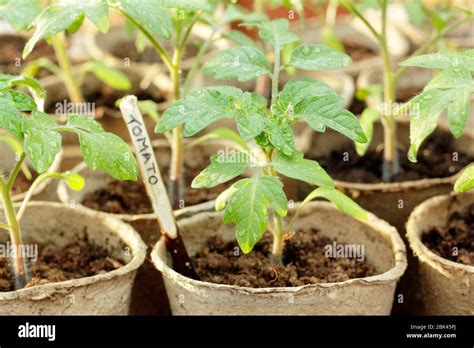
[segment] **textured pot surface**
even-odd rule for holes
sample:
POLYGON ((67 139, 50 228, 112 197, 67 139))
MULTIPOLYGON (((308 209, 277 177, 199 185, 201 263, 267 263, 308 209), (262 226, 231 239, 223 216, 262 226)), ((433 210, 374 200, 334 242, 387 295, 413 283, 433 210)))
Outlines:
MULTIPOLYGON (((170 256, 162 239, 157 243, 152 252, 152 259, 156 267, 162 272, 173 315, 260 315, 264 314, 297 315, 361 315, 368 314, 388 315, 391 310, 396 283, 403 273, 406 267, 405 247, 396 230, 385 222, 370 214, 368 223, 364 224, 341 213, 327 202, 311 202, 304 208, 295 226, 295 231, 299 228, 318 228, 323 235, 340 243, 361 244, 365 245, 365 256, 367 261, 375 267, 379 274, 371 277, 354 279, 338 283, 312 284, 299 287, 264 288, 252 288, 210 283, 199 281, 185 277, 173 270, 170 256)), ((235 226, 222 224, 222 213, 213 212, 199 214, 179 222, 179 227, 188 252, 192 256, 203 249, 209 237, 220 233, 226 241, 234 239, 235 226)))
MULTIPOLYGON (((409 215, 417 205, 429 198, 450 192, 458 174, 444 178, 435 178, 395 183, 378 183, 372 184, 335 181, 336 186, 354 199, 364 208, 393 225, 402 235, 409 215)), ((336 132, 331 131, 324 133, 313 133, 311 147, 305 149, 305 158, 312 158, 321 157, 348 144, 348 139, 336 132)), ((467 132, 461 138, 453 140, 456 148, 474 156, 474 137, 467 132)), ((408 149, 409 131, 409 125, 407 121, 398 121, 397 134, 400 145, 404 148, 408 149)), ((374 137, 371 145, 373 149, 383 142, 383 133, 381 124, 377 123, 374 128, 374 137)), ((303 199, 314 188, 306 184, 301 183, 298 190, 299 199, 303 199)), ((341 151, 341 160, 343 155, 341 151)))
POLYGON ((474 315, 474 266, 470 266, 448 260, 437 255, 424 245, 421 240, 423 232, 433 227, 446 225, 449 217, 454 212, 461 211, 474 202, 474 192, 469 193, 445 195, 432 198, 419 205, 410 216, 407 225, 407 236, 410 247, 418 260, 419 266, 419 279, 421 299, 423 306, 423 313, 431 315, 474 315))
MULTIPOLYGON (((38 243, 62 246, 79 239, 87 234, 89 241, 104 248, 115 258, 125 263, 123 267, 100 275, 31 287, 9 292, 0 292, 0 315, 127 315, 129 310, 132 286, 136 271, 144 261, 146 254, 146 247, 132 227, 113 217, 100 213, 69 208, 59 203, 32 202, 21 221, 21 225, 25 242, 34 241, 38 243)), ((2 241, 7 242, 8 235, 2 234, 2 241)))

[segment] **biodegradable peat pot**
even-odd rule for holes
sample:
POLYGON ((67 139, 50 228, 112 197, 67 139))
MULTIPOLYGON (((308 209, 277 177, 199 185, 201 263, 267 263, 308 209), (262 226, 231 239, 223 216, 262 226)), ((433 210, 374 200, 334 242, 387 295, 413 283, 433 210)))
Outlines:
MULTIPOLYGON (((424 179, 420 180, 390 183, 361 183, 347 182, 335 180, 336 187, 347 194, 367 210, 394 226, 402 235, 408 217, 415 207, 427 199, 439 195, 449 193, 452 189, 454 183, 459 173, 446 177, 424 179)), ((344 147, 351 142, 342 135, 333 131, 322 133, 313 132, 312 145, 305 150, 305 158, 321 158, 333 151, 344 147)), ((474 156, 474 136, 467 131, 460 139, 453 139, 455 149, 474 156)), ((404 149, 408 149, 409 135, 409 123, 405 120, 397 120, 397 135, 400 146, 404 149)), ((375 123, 374 128, 374 136, 370 148, 373 149, 383 142, 383 131, 381 123, 375 123)), ((301 200, 315 188, 304 183, 298 183, 298 195, 301 200)), ((439 129, 449 132, 445 126, 440 126, 439 129)))
MULTIPOLYGON (((379 274, 371 277, 352 279, 343 282, 314 284, 297 287, 253 288, 203 282, 186 277, 173 270, 170 256, 162 239, 157 243, 151 254, 154 265, 162 272, 172 311, 175 315, 351 315, 389 315, 392 306, 395 287, 406 267, 405 247, 395 228, 371 214, 367 224, 344 215, 327 202, 313 202, 304 207, 294 229, 313 227, 319 229, 323 235, 340 243, 357 243, 365 245, 366 260, 378 270, 379 274)), ((223 213, 212 212, 199 214, 179 222, 179 228, 188 252, 192 256, 203 249, 208 238, 220 233, 225 240, 235 240, 235 229, 233 225, 222 224, 223 213)))
MULTIPOLYGON (((375 40, 371 37, 362 32, 365 29, 346 18, 340 18, 334 26, 334 33, 339 38, 346 49, 346 51, 352 58, 353 62, 340 70, 351 75, 356 76, 365 68, 370 67, 382 66, 383 63, 380 55, 379 48, 375 40)), ((405 38, 392 29, 391 36, 388 41, 390 51, 394 59, 404 56, 408 53, 409 45, 405 38)), ((306 30, 300 34, 301 42, 307 44, 324 43, 322 35, 323 24, 316 20, 308 26, 306 30)))
MULTIPOLYGON (((113 217, 97 212, 74 209, 69 208, 59 203, 32 202, 26 211, 21 223, 25 241, 30 241, 61 246, 70 243, 86 233, 90 241, 106 249, 114 257, 126 263, 123 267, 107 273, 84 278, 40 285, 9 292, 0 292, 0 315, 128 315, 133 281, 138 268, 144 261, 146 254, 146 246, 132 227, 113 217)), ((8 240, 8 236, 5 232, 2 236, 3 243, 8 240)))
MULTIPOLYGON (((164 314, 168 309, 165 291, 159 274, 149 261, 146 261, 138 273, 135 284, 132 302, 132 313, 145 315, 156 314, 164 314)), ((69 205, 74 204, 76 208, 85 208, 81 203, 87 194, 105 188, 110 178, 103 172, 91 170, 83 162, 72 170, 86 178, 86 186, 82 191, 78 192, 69 189, 63 181, 58 183, 58 196, 61 202, 69 205)), ((157 242, 160 237, 159 227, 155 213, 146 214, 110 214, 131 224, 150 248, 157 242)), ((209 141, 185 150, 185 163, 191 168, 198 168, 205 167, 204 163, 208 163, 210 156, 223 149, 231 148, 234 144, 223 141, 209 141)), ((157 161, 162 171, 170 164, 170 148, 166 140, 154 140, 153 144, 157 161)), ((210 198, 210 201, 185 207, 175 211, 176 218, 181 218, 193 215, 203 211, 212 211, 214 207, 214 200, 210 198)), ((184 187, 189 187, 191 183, 186 183, 184 187)))
POLYGON ((434 197, 420 204, 410 215, 407 225, 407 236, 410 247, 418 260, 420 290, 424 313, 430 315, 474 315, 474 266, 470 266, 448 260, 437 255, 422 243, 421 238, 424 231, 437 226, 445 226, 450 215, 461 210, 474 203, 474 192, 459 194, 453 194, 434 197))
MULTIPOLYGON (((126 92, 114 90, 106 85, 92 74, 88 73, 81 85, 81 89, 86 103, 84 111, 89 111, 96 120, 101 123, 105 130, 114 133, 126 141, 130 141, 128 130, 123 120, 119 109, 114 105, 108 105, 109 99, 112 104, 118 99, 128 94, 135 94, 139 99, 152 99, 158 102, 158 107, 160 114, 169 106, 168 98, 168 94, 152 84, 147 90, 140 87, 141 76, 135 72, 121 69, 129 78, 132 88, 126 92), (100 98, 105 105, 101 105, 100 98)), ((68 115, 63 113, 70 107, 69 100, 69 96, 61 78, 57 76, 49 76, 40 80, 47 93, 45 105, 45 110, 57 116, 58 121, 62 122, 66 122, 68 115)), ((63 144, 77 144, 77 136, 74 134, 63 134, 63 144)), ((144 119, 150 134, 155 135, 153 131, 155 123, 151 117, 145 117, 144 119)))
MULTIPOLYGON (((10 147, 4 143, 0 141, 0 173, 5 171, 9 173, 14 166, 16 162, 16 155, 10 147)), ((53 199, 56 197, 56 193, 50 190, 48 187, 52 180, 49 179, 44 181, 34 190, 32 198, 37 200, 39 199, 44 200, 53 199)), ((47 172, 57 172, 61 164, 62 154, 62 150, 58 155, 50 168, 47 172)), ((23 190, 12 195, 12 201, 17 202, 21 201, 25 198, 30 185, 23 190)), ((31 163, 28 159, 25 162, 33 175, 35 173, 31 163)), ((25 180, 21 171, 19 175, 21 178, 17 177, 17 180, 25 180)), ((30 184, 34 181, 32 180, 30 184)))

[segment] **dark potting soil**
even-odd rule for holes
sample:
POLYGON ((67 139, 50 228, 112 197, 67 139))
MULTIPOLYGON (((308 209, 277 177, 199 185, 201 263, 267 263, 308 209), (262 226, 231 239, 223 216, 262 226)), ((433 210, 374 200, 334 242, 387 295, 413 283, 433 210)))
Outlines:
POLYGON ((454 212, 450 217, 446 227, 434 227, 424 232, 422 236, 422 242, 432 251, 439 256, 449 260, 467 265, 474 265, 474 203, 462 212, 454 212))
MULTIPOLYGON (((451 176, 458 172, 474 160, 474 158, 466 153, 455 148, 451 134, 438 131, 427 139, 419 152, 418 159, 418 163, 412 163, 407 159, 406 149, 399 149, 399 154, 401 169, 399 173, 393 177, 393 182, 400 182, 430 178, 439 178, 451 176), (457 152, 458 156, 457 161, 453 161, 453 153, 457 152)), ((335 179, 342 181, 360 183, 377 183, 381 182, 382 172, 383 150, 379 149, 369 150, 364 157, 358 156, 353 146, 348 144, 347 146, 339 150, 331 152, 328 156, 320 158, 313 158, 335 179), (344 162, 344 156, 349 159, 344 162)))
POLYGON ((355 258, 330 258, 325 256, 325 246, 332 243, 330 239, 321 235, 318 230, 297 231, 285 240, 283 264, 273 264, 270 259, 272 244, 272 237, 269 233, 265 234, 261 241, 257 244, 252 252, 246 255, 240 252, 236 255, 236 250, 239 250, 236 241, 226 242, 219 236, 214 236, 209 239, 204 250, 193 257, 192 262, 200 280, 215 283, 259 288, 266 287, 291 287, 317 283, 340 282, 354 278, 361 278, 371 276, 377 273, 374 267, 365 261, 359 261, 355 258))
MULTIPOLYGON (((53 282, 57 282, 97 275, 109 272, 124 266, 122 262, 110 256, 106 250, 91 243, 87 238, 70 243, 63 247, 38 244, 38 258, 36 262, 31 262, 31 278, 25 287, 41 285, 53 282)), ((7 258, 0 257, 0 292, 5 291, 11 291, 15 290, 13 275, 7 258)))
POLYGON ((361 61, 367 59, 374 57, 378 54, 373 50, 367 47, 364 47, 356 43, 349 40, 345 40, 344 42, 343 40, 343 45, 346 52, 352 59, 355 62, 361 61))
MULTIPOLYGON (((82 204, 92 209, 109 213, 120 214, 146 214, 152 212, 152 207, 141 179, 135 182, 125 181, 110 180, 105 187, 96 191, 87 194, 84 198, 82 204)), ((213 188, 207 189, 194 189, 189 186, 192 181, 199 173, 203 169, 193 169, 185 167, 185 206, 190 206, 206 202, 214 199, 225 189, 231 185, 235 180, 213 188)), ((165 183, 168 181, 168 168, 164 168, 163 179, 165 183)))
MULTIPOLYGON (((38 42, 35 48, 27 58, 25 62, 22 58, 23 49, 26 43, 26 39, 14 37, 2 37, 0 40, 0 72, 10 74, 19 74, 26 66, 30 62, 41 57, 47 57, 55 61, 54 54, 54 49, 45 42, 38 42), (16 66, 19 58, 20 66, 16 66)), ((40 77, 47 75, 46 71, 42 71, 40 77)))

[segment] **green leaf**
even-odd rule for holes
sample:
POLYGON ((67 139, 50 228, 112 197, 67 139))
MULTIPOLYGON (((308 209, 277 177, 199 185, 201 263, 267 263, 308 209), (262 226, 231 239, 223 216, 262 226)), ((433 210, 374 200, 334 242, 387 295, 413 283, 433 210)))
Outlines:
POLYGON ((277 19, 269 22, 265 22, 259 25, 259 35, 262 40, 266 41, 270 41, 275 48, 281 49, 287 44, 299 41, 298 36, 290 32, 289 31, 289 24, 288 20, 284 19, 277 19))
POLYGON ((349 111, 341 108, 341 104, 345 101, 339 95, 328 95, 327 96, 308 98, 299 103, 295 108, 294 112, 296 116, 303 118, 312 128, 319 132, 324 132, 327 126, 345 135, 356 142, 365 143, 367 139, 356 117, 349 111))
POLYGON ((471 71, 474 71, 474 49, 470 49, 462 52, 444 51, 428 54, 413 57, 401 62, 400 65, 405 66, 416 66, 426 68, 444 69, 449 68, 465 68, 471 71))
POLYGON ((335 69, 347 66, 352 62, 351 58, 347 55, 324 45, 309 44, 307 45, 302 45, 298 47, 293 51, 289 64, 295 67, 303 70, 318 71, 335 69))
POLYGON ((411 144, 409 149, 408 156, 409 160, 413 162, 417 162, 417 154, 420 147, 423 142, 434 130, 436 128, 438 119, 441 113, 448 105, 456 94, 456 90, 449 90, 445 91, 437 89, 430 89, 425 91, 424 91, 410 101, 411 104, 416 106, 416 111, 410 117, 410 140, 411 144))
POLYGON ((18 32, 26 30, 27 28, 33 21, 40 12, 40 8, 36 0, 2 0, 0 3, 0 18, 3 18, 18 32))
POLYGON ((44 173, 50 168, 59 152, 61 151, 61 134, 54 130, 57 124, 54 118, 45 113, 37 111, 33 111, 31 119, 24 119, 23 126, 23 131, 26 135, 24 143, 24 149, 37 173, 44 173))
POLYGON ((26 76, 22 76, 2 75, 0 82, 0 92, 3 92, 4 89, 6 89, 17 86, 21 86, 29 88, 32 93, 37 96, 38 99, 44 100, 46 93, 44 89, 38 80, 34 78, 26 76))
POLYGON ((260 76, 272 74, 269 72, 270 64, 263 53, 259 49, 248 46, 238 46, 220 52, 206 62, 203 69, 206 74, 212 74, 216 79, 221 80, 237 79, 242 82, 253 80, 260 76))
POLYGON ((227 7, 223 23, 241 22, 250 23, 258 23, 267 20, 267 18, 264 14, 253 12, 246 11, 245 9, 240 6, 237 6, 233 4, 229 4, 227 7))
POLYGON ((138 172, 137 164, 135 158, 128 145, 119 137, 114 134, 105 132, 95 133, 80 132, 79 137, 81 152, 85 162, 93 171, 99 168, 116 179, 121 180, 136 180, 138 172))
POLYGON ((470 104, 470 99, 471 91, 468 86, 458 90, 458 93, 454 94, 453 99, 449 105, 448 103, 448 121, 449 127, 451 131, 455 138, 461 137, 465 128, 469 112, 470 104))
POLYGON ((284 154, 289 156, 293 155, 295 146, 294 141, 294 135, 291 126, 286 123, 280 123, 274 119, 267 119, 266 121, 264 130, 267 135, 270 142, 276 150, 284 154))
POLYGON ((25 137, 24 136, 22 129, 23 116, 20 114, 12 100, 0 97, 0 128, 3 129, 14 136, 21 140, 25 137))
POLYGON ((120 91, 126 91, 131 89, 131 83, 127 76, 123 72, 118 69, 109 67, 101 62, 97 61, 90 61, 85 65, 85 69, 91 72, 104 83, 113 88, 120 91))
POLYGON ((307 98, 318 97, 328 95, 336 95, 336 93, 330 86, 325 83, 321 81, 309 78, 305 78, 302 80, 291 80, 286 83, 282 91, 279 95, 278 101, 278 105, 285 109, 292 105, 293 108, 302 101, 307 98))
POLYGON ((29 111, 36 110, 37 106, 34 100, 29 96, 21 92, 20 92, 13 90, 6 90, 8 91, 0 92, 0 98, 3 98, 11 100, 15 106, 15 108, 19 111, 29 111))
POLYGON ((207 167, 196 177, 194 179, 191 186, 194 188, 211 188, 228 181, 242 174, 249 165, 251 163, 248 155, 233 149, 231 153, 223 152, 211 156, 211 164, 207 167))
POLYGON ((360 124, 365 135, 366 135, 367 141, 364 143, 360 143, 356 142, 355 145, 356 151, 359 156, 364 156, 368 149, 371 143, 373 136, 373 130, 374 124, 381 116, 380 112, 372 108, 368 107, 362 113, 359 119, 360 124))
POLYGON ((78 173, 67 171, 68 172, 61 173, 62 178, 66 181, 66 183, 72 190, 76 191, 80 191, 84 188, 85 184, 85 179, 80 175, 78 173))
POLYGON ((248 114, 240 113, 236 115, 237 127, 239 132, 241 136, 244 141, 249 141, 253 139, 261 133, 264 129, 266 120, 265 116, 257 112, 248 114))
POLYGON ((316 161, 304 159, 304 154, 301 152, 295 151, 292 156, 287 156, 283 154, 278 154, 272 163, 278 172, 288 177, 306 182, 310 184, 328 188, 334 188, 334 184, 331 178, 320 165, 316 161))
POLYGON ((62 0, 48 7, 34 20, 33 25, 36 29, 32 36, 25 46, 23 53, 23 58, 25 58, 31 53, 37 42, 43 39, 48 39, 53 35, 64 31, 72 26, 74 30, 74 25, 80 17, 84 15, 102 32, 107 32, 109 27, 108 8, 107 0, 83 0, 79 1, 73 0, 62 0))
POLYGON ((410 1, 406 1, 404 4, 406 11, 408 14, 411 22, 420 28, 423 24, 425 15, 424 17, 423 5, 421 0, 412 0, 410 1))
POLYGON ((258 48, 257 44, 252 38, 238 30, 233 30, 223 36, 230 40, 239 45, 251 47, 258 48))
POLYGON ((159 112, 158 105, 155 101, 151 100, 139 100, 138 102, 138 106, 142 114, 150 116, 156 123, 158 123, 160 118, 159 112))
POLYGON ((153 0, 116 0, 116 2, 125 13, 151 33, 162 37, 166 39, 170 39, 172 34, 172 29, 173 25, 171 17, 171 12, 169 8, 169 2, 153 0))
POLYGON ((367 221, 367 212, 351 199, 336 189, 330 188, 320 187, 311 192, 305 199, 302 203, 303 205, 312 200, 316 198, 323 198, 328 200, 333 203, 336 208, 345 214, 358 219, 362 221, 367 221))
POLYGON ((469 88, 473 86, 473 80, 470 73, 468 69, 464 68, 447 68, 435 76, 426 86, 423 90, 438 89, 448 89, 469 87, 469 88))
POLYGON ((119 180, 136 180, 138 172, 137 162, 129 146, 119 137, 113 134, 105 132, 101 125, 89 117, 78 115, 70 115, 66 127, 74 131, 78 134, 82 155, 86 164, 93 170, 99 168, 113 177, 119 180))
POLYGON ((470 190, 474 189, 474 166, 469 166, 471 167, 466 168, 461 175, 457 180, 455 183, 454 190, 457 192, 466 192, 470 190))
POLYGON ((268 210, 271 206, 277 214, 281 216, 286 216, 287 212, 287 200, 283 188, 283 184, 276 177, 257 174, 251 178, 243 179, 234 184, 234 189, 226 208, 224 216, 224 223, 229 223, 234 222, 236 225, 236 237, 240 247, 244 253, 249 253, 261 238, 266 230, 268 223, 268 210))
POLYGON ((214 87, 209 87, 191 92, 187 97, 173 104, 165 111, 156 128, 156 133, 162 133, 171 130, 184 123, 184 136, 192 136, 206 127, 213 122, 223 118, 235 117, 239 112, 240 104, 248 103, 248 98, 252 97, 252 93, 244 92, 237 88, 226 86, 218 86, 214 87))

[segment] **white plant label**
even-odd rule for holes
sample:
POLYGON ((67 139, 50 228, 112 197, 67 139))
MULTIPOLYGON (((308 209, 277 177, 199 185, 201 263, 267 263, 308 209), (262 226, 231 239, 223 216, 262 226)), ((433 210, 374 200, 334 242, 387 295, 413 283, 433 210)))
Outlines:
POLYGON ((165 186, 161 176, 150 139, 147 132, 143 118, 139 110, 136 96, 126 96, 121 102, 120 107, 123 117, 126 123, 130 134, 144 184, 149 197, 152 203, 153 209, 157 217, 163 232, 173 239, 177 238, 177 230, 172 208, 170 204, 165 186))

